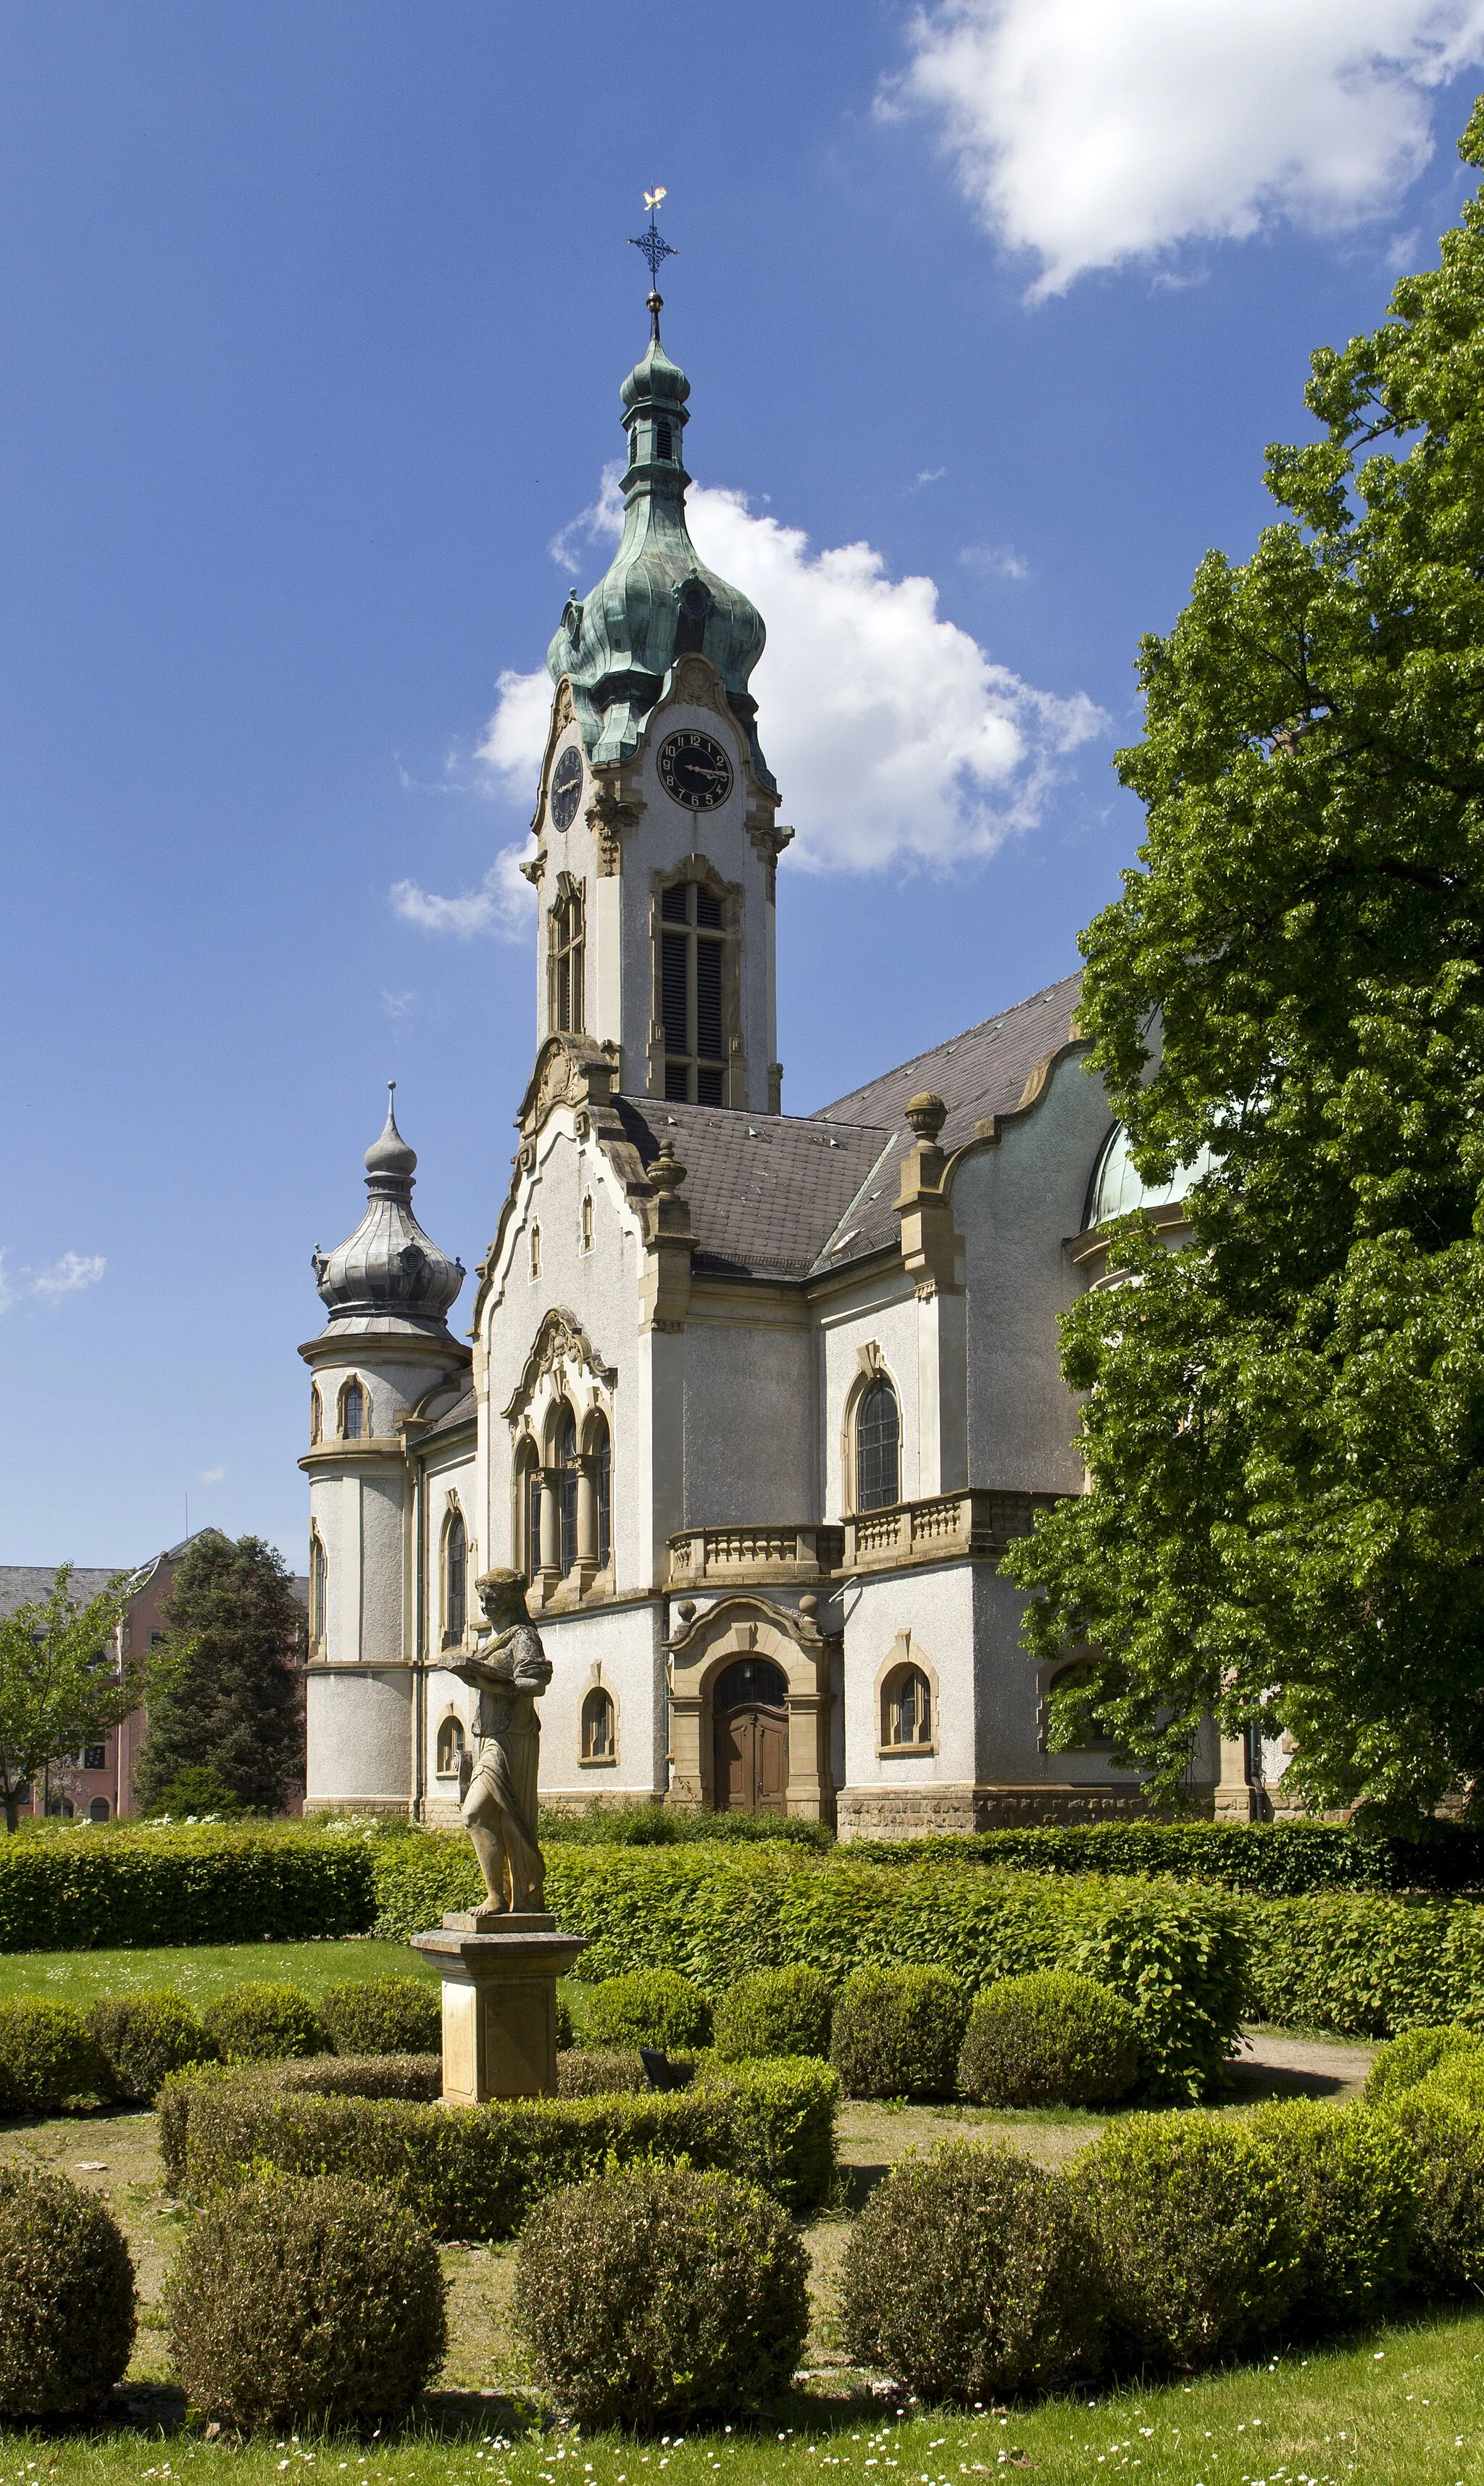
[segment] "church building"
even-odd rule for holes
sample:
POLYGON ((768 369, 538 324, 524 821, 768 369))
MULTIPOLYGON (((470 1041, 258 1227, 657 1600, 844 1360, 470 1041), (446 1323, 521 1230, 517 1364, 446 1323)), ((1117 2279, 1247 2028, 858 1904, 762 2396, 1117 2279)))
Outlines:
MULTIPOLYGON (((455 1820, 473 1696, 447 1669, 474 1639, 481 1570, 518 1565, 554 1675, 540 1705, 542 1802, 776 1810, 835 1823, 843 1838, 1111 1817, 1141 1808, 1139 1787, 1101 1748, 1046 1750, 1048 1670, 1019 1646, 1021 1599, 1001 1559, 1039 1507, 1084 1487, 1075 1405, 1058 1371, 1058 1313, 1106 1275, 1106 1222, 1139 1203, 1179 1235, 1179 1190, 1141 1187, 1077 1034, 1075 974, 804 1118, 783 1113, 776 1027, 778 869, 789 841, 750 680, 764 645, 764 619, 692 548, 685 509, 689 380, 662 347, 655 293, 649 345, 620 390, 628 448, 621 543, 591 594, 569 597, 546 657, 554 690, 536 809, 536 1046, 512 1173, 457 1336, 448 1323, 466 1275, 420 1228, 411 1204, 416 1159, 394 1117, 366 1155, 368 1209, 349 1240, 314 1262, 327 1325, 301 1352, 310 1367, 309 1809, 393 1811, 434 1823, 455 1820)), ((1192 1796, 1221 1811, 1255 1809, 1246 1757, 1213 1737, 1192 1759, 1192 1796)))

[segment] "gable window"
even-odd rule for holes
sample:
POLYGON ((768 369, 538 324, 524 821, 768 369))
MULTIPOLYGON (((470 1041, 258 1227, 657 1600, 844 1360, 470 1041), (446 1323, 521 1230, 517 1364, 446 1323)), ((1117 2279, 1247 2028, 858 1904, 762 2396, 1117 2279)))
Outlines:
POLYGON ((605 1690, 595 1686, 584 1699, 581 1716, 581 1758, 586 1763, 612 1761, 616 1756, 616 1714, 613 1699, 605 1690))
POLYGON ((725 1101, 726 1045, 724 951, 726 936, 721 897, 705 884, 690 880, 673 883, 661 892, 660 997, 664 1042, 664 1093, 668 1099, 721 1106, 725 1101))
POLYGON ((553 1032, 580 1033, 585 1025, 585 912, 582 889, 563 874, 550 915, 550 1021, 553 1032))
POLYGON ((859 1403, 856 1426, 856 1506, 861 1513, 893 1505, 900 1501, 900 1415, 895 1390, 884 1376, 873 1380, 859 1403))
POLYGON ((350 1380, 345 1384, 341 1396, 341 1437, 348 1441, 358 1441, 368 1433, 366 1393, 358 1380, 350 1380))
POLYGON ((444 1589, 446 1642, 459 1643, 463 1640, 467 1617, 467 1541, 465 1525, 460 1512, 455 1506, 451 1512, 445 1533, 444 1589))
POLYGON ((558 1437, 560 1535, 561 1539, 560 1564, 563 1577, 571 1570, 578 1557, 578 1502, 579 1475, 575 1418, 570 1409, 564 1409, 558 1437))
POLYGON ((932 1744, 931 1694, 927 1678, 921 1669, 911 1664, 897 1668, 887 1677, 882 1696, 882 1750, 921 1750, 932 1744))
POLYGON ((327 1607, 327 1564, 324 1545, 316 1531, 311 1534, 310 1565, 309 1635, 312 1647, 322 1644, 325 1637, 327 1607))

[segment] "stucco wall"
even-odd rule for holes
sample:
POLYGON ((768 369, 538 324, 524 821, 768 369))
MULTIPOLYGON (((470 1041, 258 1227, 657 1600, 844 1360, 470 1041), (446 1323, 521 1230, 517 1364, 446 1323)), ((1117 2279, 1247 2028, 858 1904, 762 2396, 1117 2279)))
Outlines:
POLYGON ((332 1670, 311 1671, 307 1684, 308 1771, 306 1809, 336 1808, 404 1810, 409 1793, 412 1675, 409 1670, 338 1674, 332 1670))
POLYGON ((603 1609, 566 1617, 543 1617, 540 1627, 542 1643, 553 1669, 551 1685, 539 1703, 542 1727, 540 1781, 542 1801, 576 1806, 618 1800, 640 1801, 666 1789, 662 1639, 663 1608, 656 1602, 603 1609), (583 1699, 596 1681, 609 1693, 617 1708, 617 1762, 612 1766, 581 1765, 580 1715, 583 1699))
POLYGON ((801 1305, 759 1288, 751 1302, 737 1288, 714 1297, 694 1284, 685 1336, 683 1526, 705 1526, 741 1522, 803 1522, 815 1516, 814 1427, 812 1401, 812 1339, 801 1305))
POLYGON ((901 1424, 901 1498, 908 1501, 919 1495, 920 1445, 918 1307, 911 1282, 900 1268, 873 1271, 848 1291, 832 1291, 815 1300, 816 1367, 818 1374, 818 1461, 824 1483, 820 1518, 837 1518, 854 1506, 855 1487, 843 1439, 847 1405, 862 1374, 861 1351, 869 1344, 876 1344, 897 1394, 901 1424))

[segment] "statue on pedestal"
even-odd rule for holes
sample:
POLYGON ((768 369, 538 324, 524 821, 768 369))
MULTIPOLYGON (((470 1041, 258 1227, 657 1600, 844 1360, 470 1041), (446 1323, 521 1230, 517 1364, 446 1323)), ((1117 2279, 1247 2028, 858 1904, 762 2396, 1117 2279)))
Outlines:
POLYGON ((477 1692, 473 1727, 477 1749, 460 1809, 484 1879, 487 1900, 472 1912, 477 1927, 494 1927, 504 1916, 542 1912, 544 1905, 544 1864, 537 1838, 539 1725, 534 1702, 550 1683, 552 1670, 527 1610, 525 1578, 515 1570, 496 1569, 481 1576, 476 1586, 490 1636, 481 1635, 474 1653, 451 1670, 477 1692))

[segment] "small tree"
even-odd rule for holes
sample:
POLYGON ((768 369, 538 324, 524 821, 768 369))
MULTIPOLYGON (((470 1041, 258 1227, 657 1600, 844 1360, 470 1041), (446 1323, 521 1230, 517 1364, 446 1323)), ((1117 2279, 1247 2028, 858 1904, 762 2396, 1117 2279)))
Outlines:
POLYGON ((0 1792, 8 1834, 18 1830, 20 1806, 29 1787, 54 1763, 103 1738, 138 1706, 143 1693, 142 1670, 126 1657, 116 1664, 113 1644, 127 1597, 127 1575, 122 1575, 81 1606, 69 1593, 70 1564, 58 1568, 48 1599, 24 1603, 0 1619, 0 1792))
POLYGON ((136 1795, 148 1810, 184 1771, 211 1773, 244 1807, 277 1810, 303 1764, 304 1727, 296 1662, 303 1644, 305 1619, 284 1559, 261 1539, 248 1534, 234 1542, 214 1531, 193 1538, 179 1561, 163 1612, 167 1639, 153 1655, 147 1733, 134 1775, 136 1795))

